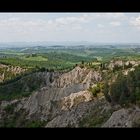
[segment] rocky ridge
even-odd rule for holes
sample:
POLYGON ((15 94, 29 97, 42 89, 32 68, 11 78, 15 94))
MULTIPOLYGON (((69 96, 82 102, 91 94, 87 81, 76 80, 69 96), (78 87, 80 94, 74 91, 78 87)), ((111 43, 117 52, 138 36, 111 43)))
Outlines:
POLYGON ((139 107, 131 108, 125 108, 113 107, 105 100, 104 95, 95 97, 88 90, 90 86, 96 85, 96 83, 102 81, 102 76, 100 72, 92 69, 85 68, 81 68, 78 66, 73 69, 73 70, 66 73, 59 74, 55 74, 48 72, 43 76, 46 80, 46 85, 40 89, 34 92, 28 97, 17 100, 9 101, 1 101, 0 106, 0 120, 2 119, 3 113, 5 108, 9 105, 14 105, 14 113, 18 112, 23 109, 26 113, 26 120, 39 120, 47 122, 44 127, 91 127, 95 126, 96 127, 100 126, 105 127, 130 127, 135 126, 135 122, 138 122, 140 118, 140 111, 139 107))

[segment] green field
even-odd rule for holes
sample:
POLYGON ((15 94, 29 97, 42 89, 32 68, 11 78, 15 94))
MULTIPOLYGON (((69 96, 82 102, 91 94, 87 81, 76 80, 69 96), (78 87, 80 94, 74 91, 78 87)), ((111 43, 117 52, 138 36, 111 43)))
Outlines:
POLYGON ((29 68, 44 67, 48 69, 62 70, 71 68, 77 64, 81 63, 82 61, 87 62, 94 62, 95 66, 97 64, 96 60, 100 61, 101 62, 105 62, 109 61, 114 58, 119 58, 128 60, 132 60, 136 59, 136 60, 140 59, 140 51, 137 47, 135 48, 123 47, 119 46, 113 47, 108 46, 92 47, 86 47, 82 46, 82 47, 77 46, 66 48, 64 47, 66 46, 60 46, 63 48, 58 47, 57 49, 52 47, 46 48, 48 47, 40 47, 34 48, 36 47, 22 48, 16 48, 4 49, 0 51, 0 62, 2 63, 11 65, 16 66, 20 66, 24 68, 29 68))
POLYGON ((32 57, 33 56, 28 57, 24 57, 26 56, 22 57, 23 60, 32 61, 46 61, 44 62, 48 61, 48 59, 42 56, 38 56, 32 57))

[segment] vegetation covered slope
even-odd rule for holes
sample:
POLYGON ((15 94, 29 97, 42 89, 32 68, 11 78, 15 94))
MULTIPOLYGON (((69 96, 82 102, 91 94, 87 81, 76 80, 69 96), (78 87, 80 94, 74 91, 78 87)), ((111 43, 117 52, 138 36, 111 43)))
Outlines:
POLYGON ((50 53, 33 54, 27 54, 14 57, 5 57, 0 59, 0 62, 4 64, 9 64, 15 66, 19 66, 25 68, 45 67, 45 68, 49 69, 62 70, 70 68, 73 68, 74 64, 81 63, 81 61, 89 62, 88 61, 94 60, 94 58, 85 57, 83 56, 79 56, 67 53, 59 52, 48 52, 50 53))
POLYGON ((23 97, 26 96, 28 96, 34 91, 41 88, 42 87, 47 85, 51 82, 52 82, 54 77, 52 76, 56 75, 51 73, 51 72, 34 72, 29 74, 18 78, 18 77, 6 83, 1 84, 0 87, 0 100, 10 100, 23 97))
POLYGON ((138 67, 136 67, 134 71, 130 71, 126 77, 124 74, 120 73, 119 74, 117 78, 114 82, 109 85, 108 83, 110 82, 106 81, 104 89, 104 93, 108 101, 112 103, 117 103, 123 105, 131 103, 134 104, 140 104, 140 66, 138 67))

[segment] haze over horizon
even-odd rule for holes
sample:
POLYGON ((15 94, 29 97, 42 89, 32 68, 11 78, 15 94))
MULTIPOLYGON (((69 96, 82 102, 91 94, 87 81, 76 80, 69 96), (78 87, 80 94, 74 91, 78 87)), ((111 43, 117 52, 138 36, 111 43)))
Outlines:
POLYGON ((73 42, 81 42, 106 43, 140 43, 140 38, 139 40, 140 32, 140 13, 0 13, 0 43, 17 42, 73 42))

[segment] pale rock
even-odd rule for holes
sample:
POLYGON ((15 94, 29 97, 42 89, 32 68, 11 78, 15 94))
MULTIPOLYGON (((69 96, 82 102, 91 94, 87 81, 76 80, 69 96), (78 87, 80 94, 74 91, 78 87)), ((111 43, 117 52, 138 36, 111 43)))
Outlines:
POLYGON ((132 127, 134 122, 137 122, 137 120, 140 120, 140 108, 136 107, 138 108, 131 108, 125 109, 123 108, 117 111, 113 112, 112 116, 108 119, 108 121, 101 127, 132 127))

